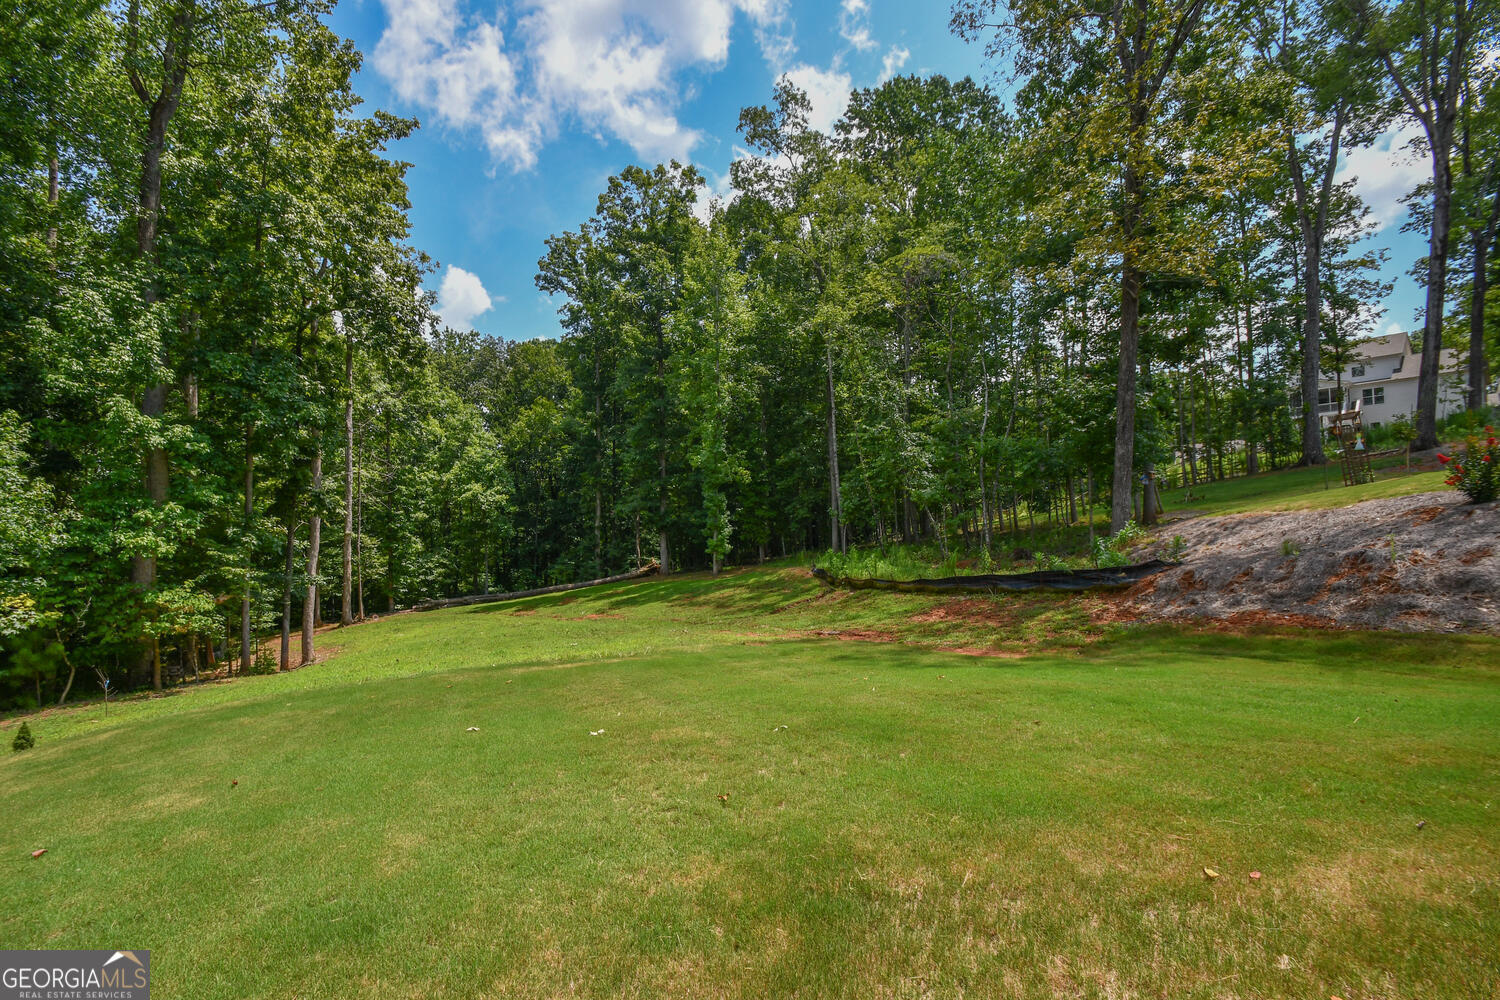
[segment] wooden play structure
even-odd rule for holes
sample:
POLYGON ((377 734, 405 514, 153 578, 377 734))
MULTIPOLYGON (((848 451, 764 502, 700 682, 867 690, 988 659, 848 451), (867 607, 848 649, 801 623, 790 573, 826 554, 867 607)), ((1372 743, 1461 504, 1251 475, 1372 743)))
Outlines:
POLYGON ((1362 423, 1360 404, 1356 401, 1353 409, 1325 416, 1329 434, 1338 441, 1344 485, 1350 486, 1371 482, 1375 479, 1369 457, 1369 451, 1362 423))

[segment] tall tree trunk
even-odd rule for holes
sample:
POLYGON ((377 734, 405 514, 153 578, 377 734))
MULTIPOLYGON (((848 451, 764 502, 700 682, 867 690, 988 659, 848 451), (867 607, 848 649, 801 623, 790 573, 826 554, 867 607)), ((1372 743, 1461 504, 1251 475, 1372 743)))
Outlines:
POLYGON ((358 464, 356 468, 356 514, 357 518, 355 539, 356 549, 356 570, 357 574, 356 591, 358 605, 357 610, 357 618, 363 622, 366 616, 364 598, 364 572, 362 540, 363 540, 363 498, 362 481, 364 434, 361 430, 358 445, 358 464))
POLYGON ((341 626, 347 626, 353 623, 352 580, 353 574, 354 494, 354 391, 352 379, 352 337, 346 334, 345 349, 346 398, 344 415, 345 429, 344 472, 344 525, 342 559, 341 626))
MULTIPOLYGON (((1116 424, 1111 511, 1111 531, 1119 531, 1131 519, 1139 326, 1140 275, 1136 267, 1134 250, 1126 249, 1121 280, 1120 352, 1117 379, 1116 424)), ((1127 169, 1127 199, 1136 198, 1134 172, 1127 169)))
POLYGON ((1333 188, 1345 111, 1343 103, 1336 105, 1329 150, 1316 199, 1308 190, 1295 137, 1290 131, 1286 134, 1289 171, 1292 181, 1302 242, 1303 269, 1302 280, 1304 303, 1301 356, 1302 435, 1302 465, 1324 464, 1322 424, 1318 408, 1318 386, 1320 366, 1321 272, 1322 251, 1333 188))
POLYGON ((603 390, 601 384, 601 377, 599 351, 596 344, 593 356, 595 398, 594 399, 594 417, 596 454, 595 459, 594 518, 594 549, 596 572, 599 577, 603 577, 602 510, 602 486, 605 476, 605 454, 602 410, 603 390))
MULTIPOLYGON (((1500 187, 1491 200, 1491 210, 1486 227, 1473 233, 1473 271, 1470 310, 1470 339, 1467 368, 1467 408, 1471 410, 1483 409, 1486 405, 1486 389, 1489 378, 1485 347, 1485 302, 1487 295, 1489 254, 1500 218, 1500 187)), ((1493 165, 1489 173, 1492 179, 1495 172, 1493 165)))
MULTIPOLYGON (((242 675, 249 673, 252 666, 251 634, 252 630, 252 596, 251 592, 252 570, 247 566, 241 604, 241 637, 240 670, 242 675)), ((244 523, 247 534, 253 531, 254 513, 254 475, 253 432, 252 425, 247 424, 245 428, 244 511, 244 523)))
POLYGON ((1253 309, 1251 303, 1247 302, 1245 320, 1246 344, 1246 399, 1247 403, 1246 424, 1246 475, 1256 475, 1259 471, 1258 444, 1256 437, 1259 431, 1254 400, 1255 392, 1254 346, 1252 321, 1253 309))
POLYGON ((1190 468, 1193 484, 1196 485, 1200 480, 1197 464, 1197 406, 1196 381, 1191 371, 1188 372, 1188 451, 1190 468))
POLYGON ((658 473, 659 504, 658 515, 660 573, 664 575, 671 573, 671 565, 668 532, 668 477, 667 454, 668 416, 668 391, 665 373, 666 351, 663 320, 658 315, 654 322, 656 345, 655 365, 658 388, 658 406, 659 410, 658 473))
MULTIPOLYGON (((1111 505, 1111 530, 1118 532, 1131 518, 1134 456, 1141 275, 1138 262, 1137 226, 1143 211, 1144 192, 1139 170, 1142 153, 1139 147, 1144 143, 1148 108, 1137 91, 1129 109, 1131 134, 1126 137, 1122 180, 1120 224, 1122 247, 1120 297, 1121 304, 1116 406, 1116 424, 1111 505)), ((1128 90, 1138 88, 1141 65, 1132 56, 1123 67, 1128 90)), ((1143 0, 1136 0, 1137 38, 1145 29, 1146 12, 1143 0)))
POLYGON ((285 556, 278 670, 283 671, 290 669, 292 589, 295 553, 295 521, 289 513, 287 519, 285 543, 285 556))
POLYGON ((667 475, 665 450, 660 450, 659 455, 659 479, 660 487, 658 516, 660 525, 659 532, 659 554, 660 572, 664 575, 671 573, 671 565, 669 541, 666 523, 668 512, 668 504, 666 492, 666 483, 667 475))
POLYGON ((836 405, 831 343, 825 341, 827 388, 827 439, 830 491, 830 546, 835 551, 843 551, 841 526, 842 522, 840 478, 838 456, 836 405))
POLYGON ((303 665, 311 663, 315 659, 314 640, 319 596, 317 582, 321 535, 321 517, 317 506, 320 502, 323 479, 321 446, 317 446, 312 457, 312 477, 314 509, 309 519, 309 549, 307 563, 308 579, 303 614, 301 641, 301 661, 303 665))
MULTIPOLYGON (((137 25, 139 10, 133 1, 128 10, 127 62, 130 84, 148 111, 137 196, 136 258, 148 262, 149 276, 142 294, 148 307, 158 299, 160 292, 153 263, 161 201, 162 161, 168 126, 177 108, 188 69, 188 58, 192 37, 195 9, 191 3, 176 13, 168 39, 160 54, 164 80, 155 96, 148 91, 130 61, 138 51, 137 25)), ((166 504, 168 489, 168 465, 165 447, 153 442, 144 450, 145 487, 148 500, 157 508, 166 504)), ((158 572, 155 554, 137 554, 132 557, 131 582, 143 592, 154 586, 158 572)), ((158 384, 147 388, 141 397, 140 412, 155 422, 165 414, 166 386, 158 384)), ((142 647, 142 661, 150 663, 154 690, 161 690, 159 659, 154 641, 142 647)))
POLYGON ((1451 198, 1452 184, 1449 151, 1446 145, 1442 149, 1432 148, 1433 185, 1423 340, 1419 373, 1415 448, 1422 449, 1437 448, 1436 412, 1438 399, 1443 321, 1446 295, 1446 276, 1451 220, 1451 198))

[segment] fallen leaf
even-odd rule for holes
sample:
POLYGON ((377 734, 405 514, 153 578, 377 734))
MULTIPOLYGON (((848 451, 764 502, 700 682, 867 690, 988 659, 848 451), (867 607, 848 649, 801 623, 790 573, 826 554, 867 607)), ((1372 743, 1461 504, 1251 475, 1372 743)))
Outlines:
POLYGON ((231 783, 231 787, 236 787, 238 783, 237 779, 233 779, 231 783))
POLYGON ((47 853, 47 849, 44 848, 33 851, 31 855, 34 858, 38 858, 47 853))
POLYGON ((475 726, 471 726, 466 729, 466 732, 478 732, 480 727, 475 726))
POLYGON ((1206 866, 1203 870, 1204 875, 1207 879, 1212 880, 1219 877, 1219 872, 1206 866))
POLYGON ((726 792, 717 796, 717 797, 721 803, 727 803, 729 796, 726 792))
POLYGON ((1259 881, 1262 877, 1261 872, 1257 871, 1253 871, 1248 874, 1251 881, 1259 881))

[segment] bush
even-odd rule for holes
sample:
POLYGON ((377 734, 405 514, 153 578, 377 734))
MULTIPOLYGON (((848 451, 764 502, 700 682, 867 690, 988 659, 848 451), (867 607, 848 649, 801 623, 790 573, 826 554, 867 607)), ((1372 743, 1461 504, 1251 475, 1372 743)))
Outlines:
POLYGON ((1448 468, 1449 474, 1445 481, 1449 485, 1464 493, 1470 503, 1485 503, 1495 500, 1500 492, 1500 479, 1497 475, 1497 467, 1500 463, 1500 451, 1493 427, 1485 426, 1483 440, 1477 435, 1468 437, 1465 442, 1464 453, 1462 458, 1440 454, 1438 460, 1448 468))
POLYGON ((35 744, 35 739, 27 723, 23 721, 20 726, 12 742, 12 752, 19 752, 33 748, 35 744))
POLYGON ((278 670, 278 662, 275 654, 263 648, 258 648, 252 663, 251 670, 251 675, 264 675, 275 674, 278 670))
POLYGON ((1128 521, 1122 529, 1113 535, 1096 539, 1093 554, 1094 565, 1098 568, 1112 568, 1127 565, 1129 561, 1126 552, 1130 545, 1146 535, 1146 530, 1134 521, 1128 521))

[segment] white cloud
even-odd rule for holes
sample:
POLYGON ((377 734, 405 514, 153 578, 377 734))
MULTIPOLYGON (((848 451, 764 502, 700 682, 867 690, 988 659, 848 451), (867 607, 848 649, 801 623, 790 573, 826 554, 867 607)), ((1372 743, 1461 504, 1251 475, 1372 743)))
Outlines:
POLYGON ((910 51, 905 46, 893 45, 883 58, 882 70, 876 84, 882 84, 894 77, 910 58, 910 51))
POLYGON ((1380 229, 1401 220, 1406 216, 1406 208, 1399 200, 1419 184, 1431 178, 1430 162, 1425 153, 1411 148, 1412 141, 1423 134, 1420 125, 1406 124, 1381 136, 1370 146, 1351 149, 1343 157, 1337 176, 1338 181, 1356 178, 1355 189, 1370 208, 1371 218, 1380 229))
POLYGON ((374 66, 402 99, 432 112, 446 126, 479 132, 495 159, 519 170, 534 166, 540 149, 570 119, 586 129, 623 140, 645 159, 688 159, 701 136, 678 119, 676 111, 682 97, 677 75, 688 68, 717 68, 727 61, 732 23, 741 13, 753 24, 764 57, 777 69, 794 54, 786 0, 523 0, 517 7, 513 28, 503 32, 499 17, 491 21, 462 7, 466 0, 383 0, 389 22, 375 50, 374 66))
POLYGON ((839 21, 839 29, 841 37, 858 51, 870 51, 879 45, 870 34, 869 21, 869 0, 842 0, 839 21))
MULTIPOLYGON (((715 205, 727 205, 733 202, 737 196, 732 186, 732 178, 729 171, 719 174, 703 167, 705 181, 692 208, 693 215, 701 222, 706 225, 710 222, 715 205)), ((736 158, 742 153, 749 156, 748 152, 735 147, 736 158)))
POLYGON ((811 105, 809 124, 813 129, 830 134, 833 125, 845 112, 850 94, 853 88, 850 74, 835 67, 825 70, 805 64, 793 68, 783 75, 807 94, 811 105))
POLYGON ((516 67, 504 50, 505 38, 497 25, 485 22, 471 23, 461 15, 454 0, 386 0, 387 26, 374 51, 373 64, 402 100, 431 110, 444 125, 463 128, 498 119, 515 99, 516 67))
MULTIPOLYGON (((488 294, 477 275, 450 264, 444 273, 438 292, 437 311, 445 325, 459 330, 470 327, 474 318, 488 311, 496 301, 488 294)), ((505 301, 502 296, 498 301, 505 301)))

